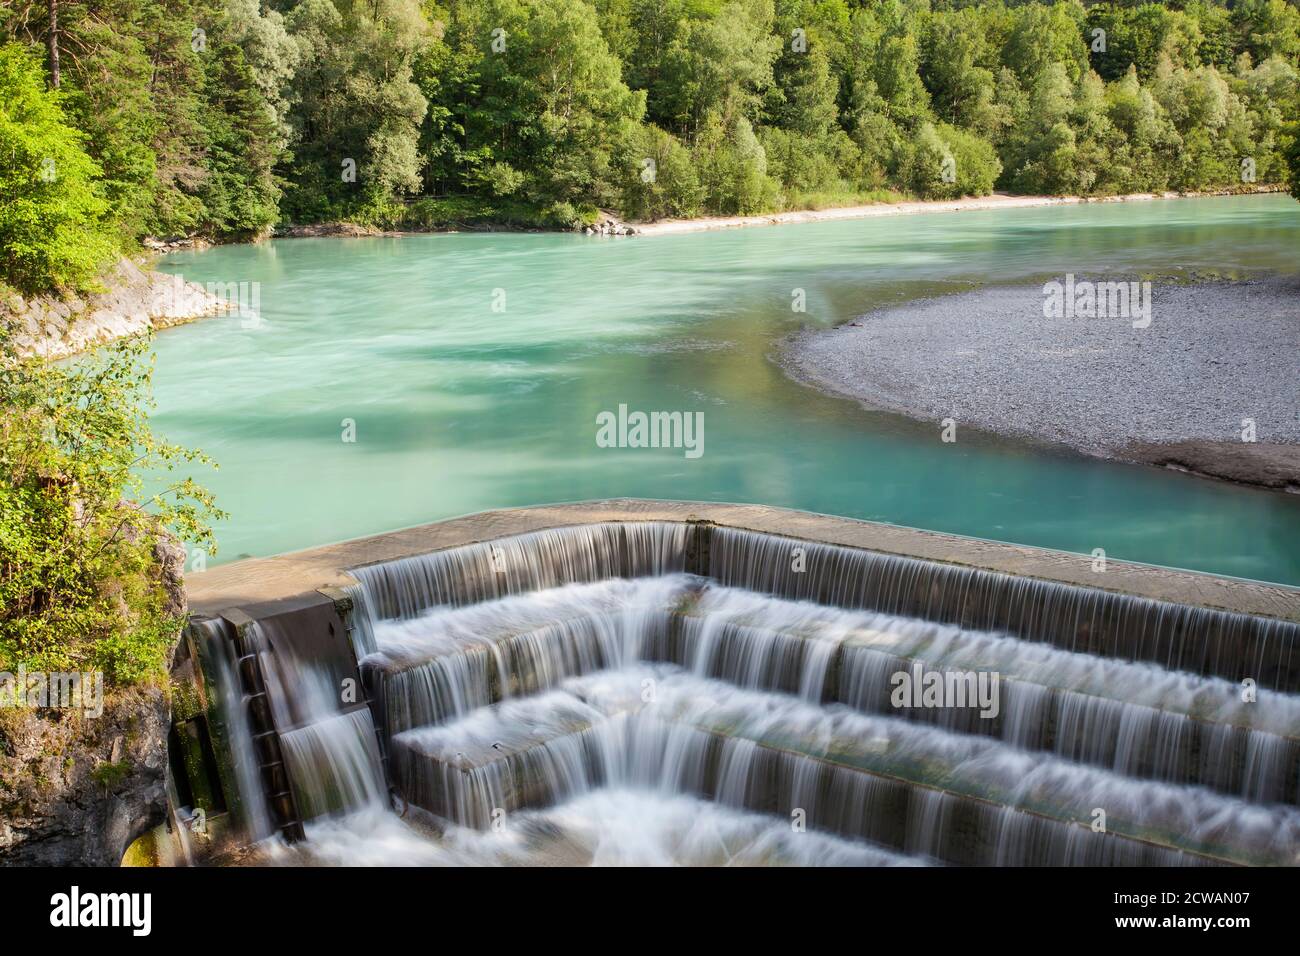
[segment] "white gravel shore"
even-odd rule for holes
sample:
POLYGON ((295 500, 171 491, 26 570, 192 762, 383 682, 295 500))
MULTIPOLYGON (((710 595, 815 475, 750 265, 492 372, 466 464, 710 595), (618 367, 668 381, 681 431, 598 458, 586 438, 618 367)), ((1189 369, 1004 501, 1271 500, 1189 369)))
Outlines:
POLYGON ((1262 186, 1254 189, 1198 193, 1142 193, 1095 197, 1063 196, 1033 196, 998 193, 980 197, 965 197, 954 200, 913 200, 741 216, 715 216, 626 223, 633 233, 643 236, 668 235, 746 227, 951 212, 1013 209, 1093 203, 1137 202, 1161 199, 1194 198, 1207 195, 1277 192, 1277 188, 1262 186))
POLYGON ((947 417, 969 427, 1032 440, 1059 443, 1092 455, 1150 462, 1294 491, 1300 482, 1300 279, 1267 278, 1236 282, 1166 283, 1153 279, 1151 325, 1136 329, 1128 318, 1045 318, 1043 284, 990 288, 924 300, 874 312, 835 329, 808 331, 795 336, 783 359, 793 376, 825 390, 937 424, 947 417), (1242 441, 1247 419, 1254 423, 1254 443, 1242 441))

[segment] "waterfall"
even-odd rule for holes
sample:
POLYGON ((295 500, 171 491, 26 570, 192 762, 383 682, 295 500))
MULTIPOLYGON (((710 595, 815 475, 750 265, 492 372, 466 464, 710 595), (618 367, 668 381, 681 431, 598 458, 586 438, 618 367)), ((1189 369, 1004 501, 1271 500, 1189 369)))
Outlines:
MULTIPOLYGON (((614 712, 607 696, 602 707, 593 707, 580 679, 565 685, 566 690, 507 704, 445 726, 408 732, 395 738, 398 784, 412 801, 458 824, 485 828, 496 818, 526 808, 560 803, 603 787, 643 788, 708 797, 728 807, 788 813, 802 807, 812 821, 847 836, 866 837, 912 851, 934 820, 914 808, 948 806, 979 818, 978 842, 990 855, 964 861, 1056 866, 1101 859, 1195 862, 1188 854, 1238 862, 1289 863, 1300 841, 1300 811, 1289 807, 1259 808, 1212 793, 1138 781, 1005 746, 995 741, 808 705, 788 696, 742 691, 723 683, 660 672, 658 698, 637 710, 614 712), (1112 832, 1142 842, 1125 850, 1087 843, 1076 833, 1095 806, 1108 807, 1112 832), (913 813, 897 835, 882 831, 878 813, 896 799, 905 799, 913 813), (1027 829, 1037 834, 1031 843, 1021 839, 1027 829), (874 780, 857 771, 880 771, 874 780)), ((972 845, 927 844, 926 855, 953 858, 976 853, 972 845)), ((647 672, 633 672, 628 683, 640 687, 647 672)))
POLYGON ((721 583, 779 596, 848 608, 861 608, 1008 635, 1023 640, 1049 643, 1066 650, 1158 664, 1166 669, 1235 680, 1250 676, 1259 686, 1292 693, 1300 691, 1300 625, 1285 621, 1140 598, 1101 590, 728 528, 716 528, 711 541, 711 575, 721 583), (795 571, 796 551, 802 568, 795 571))
POLYGON ((250 840, 255 842, 272 834, 274 830, 260 770, 261 763, 254 743, 249 716, 249 698, 243 691, 237 675, 238 661, 230 626, 220 618, 193 620, 192 625, 215 671, 213 683, 219 694, 215 710, 231 761, 237 800, 243 819, 243 826, 250 840))
POLYGON ((535 595, 513 596, 481 605, 432 609, 417 618, 387 622, 376 628, 376 650, 360 661, 367 688, 383 714, 388 735, 464 713, 496 700, 552 687, 559 679, 637 660, 642 645, 663 645, 669 610, 689 591, 690 583, 684 574, 660 577, 568 585, 535 595))
POLYGON ((375 728, 369 711, 364 704, 347 702, 336 674, 320 662, 300 656, 283 623, 273 619, 249 623, 244 634, 250 653, 257 658, 278 740, 299 820, 383 804, 387 790, 377 749, 375 728))
POLYGON ((684 571, 686 525, 655 522, 629 522, 547 530, 354 569, 371 621, 381 618, 408 618, 437 605, 457 605, 576 583, 596 582, 615 577, 651 576, 684 571))
POLYGON ((307 842, 293 860, 366 858, 366 833, 421 862, 849 862, 876 865, 1292 865, 1300 863, 1300 705, 1291 656, 1295 625, 726 528, 696 537, 683 525, 642 522, 602 524, 527 534, 358 569, 352 595, 352 639, 370 708, 339 705, 336 671, 299 655, 271 621, 250 629, 299 812, 309 821, 307 842), (896 698, 903 681, 927 674, 954 675, 992 693, 991 699, 939 703, 896 698), (384 772, 399 797, 397 818, 386 810, 384 772), (1243 676, 1256 677, 1257 694, 1243 694, 1243 676))
POLYGON ((300 814, 307 819, 342 810, 351 810, 382 803, 386 795, 381 769, 374 748, 374 729, 368 712, 363 710, 327 716, 314 723, 282 735, 281 739, 300 814))

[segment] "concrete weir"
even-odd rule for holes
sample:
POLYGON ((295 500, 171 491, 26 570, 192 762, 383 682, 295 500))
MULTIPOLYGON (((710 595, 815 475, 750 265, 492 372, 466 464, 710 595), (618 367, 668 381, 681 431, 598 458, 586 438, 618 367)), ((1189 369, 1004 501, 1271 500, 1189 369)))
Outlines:
POLYGON ((186 581, 193 618, 183 656, 195 706, 180 715, 190 751, 171 764, 187 860, 222 861, 267 838, 311 844, 312 820, 370 809, 420 818, 428 831, 490 829, 505 817, 556 841, 564 804, 597 792, 686 797, 787 826, 793 814, 817 831, 892 860, 957 865, 1300 864, 1300 590, 1111 560, 1099 574, 1088 557, 763 506, 612 500, 488 512, 284 555, 217 566, 186 581), (899 673, 985 678, 994 701, 932 700, 898 700, 899 673))

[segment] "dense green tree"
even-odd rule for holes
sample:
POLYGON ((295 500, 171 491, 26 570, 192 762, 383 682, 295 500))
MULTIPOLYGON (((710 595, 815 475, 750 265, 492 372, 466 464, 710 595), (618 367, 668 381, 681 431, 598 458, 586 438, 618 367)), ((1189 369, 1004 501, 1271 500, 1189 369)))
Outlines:
MULTIPOLYGON (((1286 0, 1151 2, 860 0, 60 0, 61 107, 93 163, 85 182, 108 206, 98 215, 127 244, 148 233, 195 233, 217 238, 262 235, 277 221, 339 220, 426 225, 463 221, 563 225, 590 221, 598 207, 648 217, 860 202, 888 191, 945 197, 1003 189, 1085 194, 1233 188, 1286 182, 1300 51, 1300 9, 1286 0)), ((48 3, 19 0, 0 9, 0 35, 49 58, 48 3)))
POLYGON ((916 22, 898 2, 890 2, 883 7, 883 31, 874 51, 870 78, 884 106, 884 112, 895 124, 910 130, 931 117, 930 96, 919 73, 920 57, 916 22))
POLYGON ((1099 5, 1089 9, 1087 41, 1089 45, 1092 68, 1106 80, 1118 79, 1127 73, 1130 66, 1136 67, 1139 77, 1145 81, 1151 77, 1162 57, 1182 66, 1193 66, 1198 63, 1205 40, 1196 19, 1159 3, 1144 3, 1134 7, 1118 7, 1111 5, 1099 5), (1103 35, 1094 38, 1092 30, 1104 30, 1103 35))
POLYGON ((1011 30, 1002 51, 1003 62, 1015 72, 1022 82, 1030 82, 1053 64, 1061 65, 1069 81, 1076 81, 1088 65, 1088 48, 1084 41, 1084 9, 1078 2, 1058 2, 1051 5, 1032 3, 1015 9, 1011 30))
POLYGON ((666 127, 672 124, 674 117, 670 114, 675 102, 670 71, 667 67, 668 51, 672 49, 687 24, 685 0, 630 0, 628 17, 634 36, 632 47, 625 59, 624 77, 629 87, 647 91, 647 119, 666 127))
POLYGON ((641 157, 635 167, 627 167, 623 187, 622 211, 638 219, 651 221, 668 217, 689 217, 698 214, 702 197, 695 166, 689 150, 670 134, 648 124, 636 132, 631 147, 632 155, 641 157))
POLYGON ((53 286, 82 287, 91 281, 116 247, 103 221, 110 205, 102 198, 98 181, 101 170, 83 149, 85 135, 69 125, 62 108, 63 94, 46 89, 46 75, 36 56, 17 43, 0 46, 0 155, 5 159, 0 165, 0 276, 23 291, 36 291, 53 286))
POLYGON ((982 195, 990 192, 1001 171, 1001 164, 992 145, 974 134, 946 124, 927 123, 918 128, 917 135, 906 142, 898 159, 898 176, 911 193, 930 199, 952 199, 967 195, 982 195))
MULTIPOLYGON (((271 10, 262 14, 253 0, 83 0, 60 3, 61 91, 66 94, 65 109, 72 122, 86 133, 87 150, 101 169, 101 190, 122 240, 130 241, 147 234, 247 235, 251 231, 245 217, 229 217, 230 202, 260 207, 261 228, 277 217, 274 192, 265 188, 270 166, 282 156, 285 131, 272 129, 270 137, 257 112, 269 112, 277 123, 276 105, 287 112, 280 87, 285 76, 275 57, 287 56, 281 18, 271 10), (251 57, 247 75, 228 68, 231 44, 245 44, 251 57), (231 200, 231 189, 253 188, 253 195, 231 200), (252 80, 252 88, 240 88, 239 77, 252 80), (222 208, 214 212, 207 207, 214 199, 222 208), (243 185, 235 185, 230 176, 242 177, 243 185), (209 182, 216 175, 225 185, 209 182)), ((37 17, 26 17, 15 36, 35 45, 49 27, 37 17)))
POLYGON ((1106 92, 1106 111, 1117 137, 1115 148, 1108 157, 1105 166, 1107 191, 1159 191, 1168 188, 1169 174, 1164 158, 1177 152, 1179 141, 1177 133, 1149 89, 1142 86, 1137 76, 1136 67, 1132 65, 1122 79, 1109 85, 1106 92))
POLYGON ((1092 174, 1079 163, 1077 135, 1070 122, 1074 98, 1073 86, 1064 63, 1052 62, 1043 67, 1033 79, 1029 90, 1028 107, 1006 150, 1012 171, 1011 186, 1018 191, 1030 193, 1076 193, 1086 191, 1092 184, 1087 178, 1092 174))
POLYGON ((1300 53, 1300 9, 1284 0, 1240 0, 1231 7, 1231 16, 1238 33, 1238 49, 1250 54, 1254 60, 1260 61, 1274 55, 1294 60, 1300 53))
POLYGON ((420 75, 434 103, 438 141, 430 143, 439 159, 443 182, 501 197, 510 196, 549 210, 545 215, 558 221, 575 221, 580 205, 614 205, 621 194, 619 185, 642 158, 633 136, 645 111, 645 95, 631 90, 622 82, 621 65, 606 44, 593 9, 584 2, 496 0, 474 9, 453 8, 444 45, 428 58, 450 67, 439 74, 423 69, 420 75))
POLYGON ((302 62, 302 50, 295 38, 290 35, 283 14, 274 8, 262 8, 257 0, 225 0, 225 18, 219 42, 237 44, 241 50, 262 98, 276 125, 277 139, 274 144, 277 154, 285 147, 291 134, 291 111, 293 103, 293 79, 302 62))
POLYGON ((757 119, 763 95, 773 83, 773 65, 783 42, 771 34, 774 13, 771 0, 731 0, 713 16, 690 22, 665 53, 665 90, 669 104, 667 114, 678 134, 693 138, 699 134, 709 116, 718 128, 738 130, 751 127, 736 124, 737 118, 757 119))
POLYGON ((832 72, 830 57, 823 46, 815 42, 810 46, 805 43, 794 49, 788 43, 775 63, 773 85, 768 88, 763 116, 766 125, 787 130, 819 143, 838 126, 838 82, 832 72))
POLYGON ((1191 0, 1183 5, 1183 12, 1195 22, 1201 38, 1198 56, 1200 62, 1224 69, 1230 68, 1237 54, 1235 39, 1236 31, 1232 21, 1231 11, 1211 0, 1191 0))
POLYGON ((767 176, 767 156, 748 119, 742 115, 733 115, 729 122, 721 112, 715 111, 707 116, 695 146, 695 160, 706 207, 722 214, 752 214, 771 207, 777 195, 777 185, 767 176))
POLYGON ((945 122, 972 130, 990 140, 997 139, 1010 120, 1008 107, 997 102, 995 72, 996 58, 977 12, 969 9, 959 11, 950 16, 933 18, 925 34, 923 70, 935 114, 945 122))
POLYGON ((156 158, 152 204, 144 223, 145 231, 157 235, 174 235, 200 231, 207 225, 203 203, 198 194, 208 174, 204 153, 206 138, 200 115, 203 109, 204 64, 210 53, 220 8, 203 0, 157 0, 141 5, 139 27, 150 66, 150 148, 156 158))
POLYGON ((246 237, 262 235, 277 221, 280 190, 273 171, 280 141, 275 115, 265 102, 253 70, 239 46, 224 42, 211 51, 205 62, 203 107, 200 116, 205 138, 205 175, 197 194, 203 205, 204 229, 218 235, 246 237))
POLYGON ((413 79, 413 62, 428 37, 429 25, 415 0, 302 0, 286 14, 287 27, 298 43, 302 62, 293 78, 292 148, 294 155, 284 209, 291 218, 308 219, 375 213, 403 196, 420 192, 424 160, 419 150, 420 128, 428 103, 413 79))
MULTIPOLYGON (((156 199, 162 188, 159 177, 159 162, 155 147, 160 124, 154 105, 153 73, 144 36, 141 0, 87 0, 83 3, 62 3, 60 9, 60 36, 63 49, 61 90, 67 93, 67 112, 77 127, 87 135, 87 150, 103 171, 103 194, 110 204, 110 214, 125 241, 145 234, 153 221, 156 199)), ((43 34, 46 24, 37 28, 43 34)))
POLYGON ((1291 138, 1285 149, 1285 158, 1288 170, 1290 192, 1293 197, 1300 201, 1300 125, 1292 125, 1291 138))
POLYGON ((1164 109, 1180 138, 1177 155, 1169 158, 1172 167, 1170 181, 1175 189, 1195 190, 1238 179, 1238 157, 1234 146, 1242 146, 1248 139, 1247 121, 1241 101, 1233 94, 1225 80, 1213 66, 1191 70, 1173 66, 1163 58, 1152 84, 1153 95, 1164 109))

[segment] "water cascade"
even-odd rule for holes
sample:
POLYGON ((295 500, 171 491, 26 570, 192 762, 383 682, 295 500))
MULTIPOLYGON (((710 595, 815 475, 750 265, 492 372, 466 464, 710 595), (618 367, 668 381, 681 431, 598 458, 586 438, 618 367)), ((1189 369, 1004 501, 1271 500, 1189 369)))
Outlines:
MULTIPOLYGON (((390 777, 402 800, 447 827, 490 831, 509 819, 546 830, 574 802, 624 800, 631 813, 647 799, 703 801, 723 811, 802 821, 824 837, 870 848, 877 860, 969 865, 1300 863, 1300 704, 1293 624, 725 528, 630 523, 593 525, 525 535, 356 570, 356 636, 362 674, 385 742, 390 777), (895 675, 926 671, 996 674, 999 708, 893 706, 895 675), (1259 686, 1257 701, 1244 702, 1238 680, 1250 676, 1259 686)), ((636 827, 631 815, 616 830, 636 827)))
POLYGON ((250 696, 244 692, 237 674, 239 665, 232 627, 221 618, 194 621, 193 626, 200 636, 201 645, 208 653, 213 664, 214 682, 220 696, 218 711, 232 766, 235 788, 243 818, 242 825, 249 839, 256 841, 271 835, 274 825, 266 798, 267 788, 261 780, 262 761, 255 745, 250 714, 250 696))
POLYGON ((295 806, 301 820, 381 803, 386 794, 370 710, 354 700, 350 707, 341 692, 344 681, 326 661, 303 655, 290 636, 292 632, 273 619, 249 623, 244 635, 259 663, 295 806))
MULTIPOLYGON (((379 844, 416 862, 839 862, 878 865, 1220 865, 1300 863, 1300 674, 1296 624, 699 523, 629 522, 583 525, 523 534, 354 569, 342 620, 333 605, 259 617, 220 635, 235 651, 218 682, 238 671, 255 691, 225 704, 248 715, 245 736, 231 734, 241 792, 252 777, 259 726, 273 731, 294 819, 305 823, 306 844, 282 851, 297 860, 357 859, 379 844), (971 695, 960 700, 899 696, 903 685, 927 686, 927 674, 971 695), (355 674, 365 693, 350 699, 338 692, 355 674)), ((273 783, 263 788, 273 812, 280 797, 273 783)))
POLYGON ((1044 642, 1066 650, 1112 658, 1155 663, 1168 670, 1237 680, 1249 675, 1258 686, 1290 692, 1300 691, 1300 627, 1290 622, 1132 597, 1112 592, 726 528, 717 528, 711 539, 710 572, 719 583, 795 599, 848 608, 867 608, 891 614, 1003 634, 1025 641, 1044 642), (799 550, 805 571, 794 571, 792 557, 799 550))
MULTIPOLYGON (((302 838, 304 822, 318 817, 386 806, 387 789, 370 711, 358 694, 349 702, 346 688, 360 686, 355 663, 340 626, 323 621, 318 610, 294 608, 291 615, 254 620, 238 611, 222 617, 194 618, 190 635, 202 658, 202 669, 209 677, 205 690, 216 698, 206 717, 217 741, 214 751, 222 755, 223 801, 234 809, 234 819, 213 827, 221 833, 220 844, 254 844, 278 833, 290 840, 302 838), (337 633, 336 641, 318 639, 323 622, 327 633, 337 633)), ((224 805, 214 816, 224 815, 224 805)))

